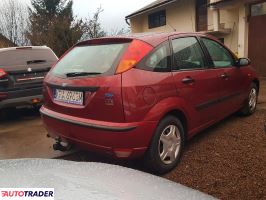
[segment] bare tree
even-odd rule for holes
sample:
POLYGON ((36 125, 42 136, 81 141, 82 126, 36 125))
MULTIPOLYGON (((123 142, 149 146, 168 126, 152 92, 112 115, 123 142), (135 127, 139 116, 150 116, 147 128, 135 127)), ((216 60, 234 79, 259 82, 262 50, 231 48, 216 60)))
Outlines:
POLYGON ((28 10, 26 5, 16 0, 1 0, 0 5, 1 8, 0 13, 0 33, 10 40, 12 42, 17 45, 27 45, 28 41, 26 36, 26 32, 28 27, 28 10))
POLYGON ((104 10, 100 7, 99 7, 94 14, 92 18, 89 18, 91 17, 85 19, 85 33, 83 37, 83 39, 87 39, 103 37, 106 36, 106 33, 101 26, 100 22, 99 21, 100 15, 103 11, 104 10))
POLYGON ((107 34, 110 36, 112 36, 125 35, 130 33, 130 30, 127 28, 122 28, 120 29, 113 29, 107 34))

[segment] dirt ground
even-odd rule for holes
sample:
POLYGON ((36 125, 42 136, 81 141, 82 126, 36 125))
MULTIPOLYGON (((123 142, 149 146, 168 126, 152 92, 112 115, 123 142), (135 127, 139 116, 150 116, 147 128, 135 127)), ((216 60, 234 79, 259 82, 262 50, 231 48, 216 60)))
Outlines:
MULTIPOLYGON (((264 127, 266 118, 266 81, 263 80, 259 102, 258 111, 253 115, 249 117, 241 117, 233 115, 214 126, 200 133, 187 143, 180 163, 173 171, 163 176, 168 179, 185 185, 209 194, 220 199, 266 199, 266 135, 264 127)), ((0 159, 34 157, 49 158, 56 158, 78 161, 91 161, 112 163, 141 170, 144 169, 139 161, 114 161, 93 153, 81 151, 71 153, 67 155, 52 150, 53 141, 47 138, 45 129, 43 128, 39 114, 35 111, 29 110, 16 111, 15 116, 11 118, 5 117, 0 118, 0 159)))
POLYGON ((51 158, 60 156, 65 155, 61 152, 56 152, 52 149, 53 141, 46 137, 46 131, 42 124, 40 117, 39 111, 31 109, 21 109, 17 110, 7 110, 8 114, 3 111, 0 114, 0 159, 28 158, 51 158))

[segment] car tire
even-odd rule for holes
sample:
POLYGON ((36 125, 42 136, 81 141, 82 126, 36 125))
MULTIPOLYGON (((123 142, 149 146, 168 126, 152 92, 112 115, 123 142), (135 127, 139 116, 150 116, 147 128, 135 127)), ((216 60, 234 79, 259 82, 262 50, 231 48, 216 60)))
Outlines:
POLYGON ((244 106, 242 107, 239 113, 244 116, 248 116, 254 113, 256 110, 258 98, 258 88, 256 84, 254 83, 252 83, 251 86, 249 93, 249 95, 246 101, 245 102, 244 106))
POLYGON ((180 159, 184 145, 184 129, 182 124, 179 119, 174 116, 170 115, 162 119, 159 123, 156 129, 153 137, 145 156, 145 163, 149 170, 150 171, 156 174, 164 174, 170 171, 175 167, 176 167, 180 159))
POLYGON ((33 105, 32 107, 33 111, 39 113, 40 112, 40 108, 43 106, 39 105, 33 105))

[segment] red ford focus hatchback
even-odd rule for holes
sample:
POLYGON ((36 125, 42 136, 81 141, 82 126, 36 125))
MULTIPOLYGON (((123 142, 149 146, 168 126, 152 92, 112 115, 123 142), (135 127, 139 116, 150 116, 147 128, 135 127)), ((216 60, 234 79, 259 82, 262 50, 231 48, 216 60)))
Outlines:
POLYGON ((118 158, 134 158, 143 156, 150 169, 158 173, 165 173, 177 165, 186 140, 190 139, 193 135, 237 111, 245 115, 250 115, 255 111, 259 89, 259 80, 248 59, 244 58, 237 59, 235 55, 215 38, 198 33, 152 33, 148 34, 96 39, 80 42, 67 52, 47 75, 44 82, 44 96, 45 102, 40 111, 45 125, 49 133, 58 142, 53 146, 57 150, 66 150, 73 144, 86 149, 106 153, 118 158))

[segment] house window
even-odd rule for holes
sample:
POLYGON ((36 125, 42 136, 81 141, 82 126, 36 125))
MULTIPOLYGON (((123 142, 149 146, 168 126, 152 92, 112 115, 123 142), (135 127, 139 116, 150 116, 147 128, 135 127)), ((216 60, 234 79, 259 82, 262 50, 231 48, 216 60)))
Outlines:
POLYGON ((158 27, 166 25, 166 12, 165 10, 161 10, 161 11, 156 12, 149 15, 148 18, 149 29, 158 27))
POLYGON ((208 13, 207 4, 207 0, 197 0, 196 3, 196 23, 197 23, 196 25, 197 31, 206 31, 208 28, 208 13))

